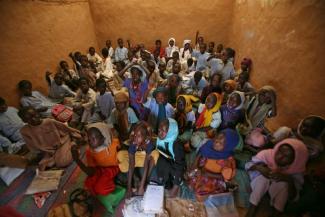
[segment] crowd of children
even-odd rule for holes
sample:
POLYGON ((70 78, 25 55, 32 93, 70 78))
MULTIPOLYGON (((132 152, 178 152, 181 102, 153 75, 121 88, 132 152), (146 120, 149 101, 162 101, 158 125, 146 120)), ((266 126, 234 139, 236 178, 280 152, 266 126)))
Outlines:
POLYGON ((252 191, 249 199, 250 207, 247 216, 254 216, 258 205, 267 191, 271 197, 271 206, 278 212, 283 212, 288 201, 299 201, 299 192, 303 187, 304 175, 308 159, 318 157, 323 150, 325 122, 324 118, 313 116, 299 124, 297 132, 287 127, 271 133, 265 126, 266 120, 277 115, 277 97, 275 89, 268 85, 256 90, 249 81, 253 61, 247 57, 242 60, 240 69, 236 71, 234 67, 235 50, 229 47, 225 48, 220 44, 214 49, 214 42, 205 43, 203 37, 197 34, 196 43, 192 45, 190 40, 184 40, 182 49, 178 47, 174 38, 170 38, 164 50, 161 40, 156 40, 154 49, 148 49, 142 44, 125 46, 122 37, 117 40, 118 47, 114 50, 109 39, 99 55, 94 47, 90 47, 87 54, 76 52, 69 54, 75 66, 71 68, 65 60, 60 61, 58 73, 47 72, 45 76, 49 87, 48 97, 34 89, 31 81, 21 80, 17 85, 21 95, 20 102, 21 106, 20 110, 7 106, 4 99, 0 97, 0 131, 1 151, 14 155, 24 144, 31 152, 35 152, 40 156, 39 169, 43 170, 53 167, 66 167, 74 160, 88 176, 85 182, 85 187, 92 195, 107 195, 114 190, 116 180, 127 187, 127 198, 137 195, 143 195, 147 184, 154 181, 169 190, 168 195, 174 197, 178 195, 182 184, 187 183, 198 197, 234 190, 238 187, 233 180, 236 173, 236 164, 235 153, 245 150, 250 152, 252 157, 245 166, 251 180, 252 191), (80 158, 80 145, 86 141, 90 147, 86 150, 86 163, 80 158), (64 118, 59 118, 58 111, 64 114, 64 118), (123 180, 122 173, 127 178, 123 180))

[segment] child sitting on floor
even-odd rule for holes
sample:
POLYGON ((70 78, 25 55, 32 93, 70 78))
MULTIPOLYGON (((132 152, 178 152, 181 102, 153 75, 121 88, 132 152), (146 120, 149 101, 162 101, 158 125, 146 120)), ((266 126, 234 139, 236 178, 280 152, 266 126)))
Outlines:
POLYGON ((63 74, 63 78, 64 82, 72 91, 76 91, 78 87, 78 83, 79 75, 72 69, 70 69, 68 64, 67 61, 62 60, 59 64, 60 65, 60 69, 59 72, 63 74))
POLYGON ((182 143, 186 143, 190 141, 192 135, 193 129, 196 119, 195 114, 192 107, 192 103, 197 101, 198 103, 199 99, 191 95, 179 95, 177 98, 176 107, 175 120, 176 120, 178 124, 179 134, 179 139, 182 143))
POLYGON ((166 47, 165 52, 167 58, 169 57, 173 57, 172 56, 175 51, 178 53, 179 49, 175 44, 176 44, 176 40, 174 38, 170 38, 168 41, 168 47, 166 47))
POLYGON ((83 128, 82 127, 87 124, 91 116, 92 109, 94 108, 96 100, 96 92, 92 89, 90 88, 88 79, 83 77, 82 76, 79 80, 80 86, 79 90, 78 90, 74 99, 73 105, 73 109, 74 113, 72 119, 70 123, 72 127, 78 127, 78 126, 79 122, 81 124, 79 127, 83 128))
POLYGON ((129 97, 127 91, 120 90, 122 91, 118 91, 114 96, 114 99, 116 107, 113 109, 111 114, 107 123, 113 125, 112 128, 114 127, 114 128, 118 133, 120 141, 123 142, 129 138, 130 130, 131 130, 133 125, 134 125, 139 121, 134 111, 130 106, 129 108, 129 97))
POLYGON ((246 170, 248 170, 251 181, 252 192, 250 196, 250 207, 246 215, 248 217, 255 216, 256 212, 256 209, 265 193, 268 192, 271 198, 271 205, 274 210, 273 216, 278 216, 283 211, 288 200, 292 201, 297 200, 304 181, 303 173, 305 172, 305 168, 308 158, 308 152, 306 146, 300 141, 296 139, 286 139, 276 144, 275 148, 261 151, 255 156, 254 156, 250 162, 246 163, 246 170))
POLYGON ((249 75, 251 70, 252 60, 250 58, 246 57, 241 61, 241 68, 237 71, 237 75, 238 77, 241 73, 245 72, 249 75))
POLYGON ((228 99, 228 97, 232 92, 236 90, 237 85, 236 81, 232 80, 226 80, 223 84, 223 91, 224 89, 223 96, 223 101, 222 105, 223 104, 227 103, 228 99))
POLYGON ((237 82, 237 90, 245 93, 246 94, 250 94, 255 92, 255 90, 251 83, 247 80, 249 80, 249 76, 248 72, 241 72, 243 73, 239 74, 237 82))
POLYGON ((200 104, 198 110, 199 117, 198 118, 195 125, 196 127, 196 132, 193 133, 191 140, 191 145, 198 150, 208 137, 213 137, 214 135, 215 130, 220 126, 222 120, 221 118, 221 114, 219 110, 219 109, 221 105, 222 97, 220 94, 214 93, 210 93, 212 94, 209 94, 205 102, 205 104, 200 104))
POLYGON ((32 91, 32 83, 27 80, 23 80, 18 83, 18 88, 22 95, 20 102, 23 107, 30 106, 34 107, 40 113, 42 117, 51 117, 51 108, 57 104, 55 103, 48 98, 44 96, 44 95, 37 91, 32 91))
POLYGON ((160 154, 157 163, 157 169, 158 183, 165 186, 165 188, 170 189, 169 196, 173 197, 177 196, 180 184, 182 183, 185 169, 185 156, 183 146, 178 144, 180 143, 177 141, 178 133, 178 128, 177 123, 174 119, 168 118, 159 123, 158 136, 156 144, 157 149, 160 154))
POLYGON ((159 124, 161 121, 167 118, 173 118, 174 114, 174 109, 171 104, 168 103, 167 98, 167 89, 164 87, 160 87, 156 88, 153 94, 154 99, 153 97, 148 99, 144 102, 144 106, 149 109, 150 109, 150 113, 149 115, 148 122, 155 132, 157 132, 159 124))
POLYGON ((250 100, 245 104, 246 114, 246 119, 245 123, 240 126, 239 129, 241 133, 241 134, 246 135, 253 129, 258 128, 264 128, 264 123, 267 117, 272 117, 276 116, 277 113, 276 108, 276 94, 275 89, 271 86, 263 86, 254 97, 253 95, 250 100))
POLYGON ((200 71, 195 71, 193 79, 192 77, 189 84, 189 88, 191 89, 191 94, 198 97, 201 96, 203 90, 208 84, 208 83, 204 77, 203 78, 203 73, 200 71))
POLYGON ((20 131, 23 138, 26 143, 27 148, 32 152, 41 153, 43 158, 39 163, 39 169, 44 170, 48 167, 66 167, 72 162, 72 158, 70 150, 71 146, 77 139, 81 139, 81 136, 78 130, 73 129, 62 123, 52 119, 42 119, 38 111, 32 107, 24 107, 20 110, 18 114, 27 125, 23 126, 20 131))
POLYGON ((130 139, 130 145, 128 151, 118 151, 118 157, 119 165, 121 172, 125 173, 128 172, 127 191, 126 199, 132 197, 132 181, 134 181, 135 169, 143 168, 143 172, 139 186, 137 186, 137 195, 144 195, 145 186, 151 174, 153 168, 157 161, 158 155, 157 151, 154 151, 155 147, 154 143, 152 141, 152 130, 150 126, 145 122, 141 120, 134 128, 131 134, 130 139))
POLYGON ((90 47, 88 51, 89 51, 87 55, 88 61, 93 63, 94 64, 96 68, 101 65, 102 61, 103 61, 101 57, 97 54, 94 47, 90 47))
POLYGON ((95 110, 90 119, 90 122, 94 123, 95 122, 107 121, 112 111, 115 107, 115 105, 113 97, 111 93, 107 91, 106 82, 105 80, 100 78, 101 79, 97 79, 96 84, 96 88, 98 92, 96 98, 96 105, 95 110))
POLYGON ((95 123, 90 125, 89 124, 87 131, 89 147, 86 151, 86 155, 87 165, 83 163, 79 156, 78 146, 74 145, 71 149, 71 153, 74 161, 76 162, 83 172, 84 172, 88 175, 85 181, 85 188, 93 195, 106 195, 114 191, 115 187, 114 178, 118 174, 119 170, 117 159, 117 150, 119 147, 119 140, 116 138, 112 138, 111 131, 105 123, 95 123))
POLYGON ((48 82, 49 88, 49 98, 50 98, 58 102, 58 103, 63 102, 64 98, 67 97, 74 97, 75 95, 75 94, 68 86, 63 83, 64 81, 64 79, 63 74, 59 73, 57 73, 54 75, 54 79, 50 76, 52 73, 48 71, 46 73, 46 81, 48 82))
POLYGON ((244 105, 245 101, 245 96, 243 92, 235 91, 228 97, 228 99, 227 104, 222 105, 220 109, 222 120, 222 122, 220 126, 220 129, 230 128, 235 129, 238 123, 243 122, 245 117, 245 113, 243 109, 242 109, 244 105))
POLYGON ((10 154, 15 153, 21 149, 21 148, 25 143, 20 132, 20 130, 24 125, 23 121, 21 119, 18 115, 18 111, 16 108, 12 107, 8 107, 5 100, 4 99, 0 97, 0 132, 3 137, 3 138, 0 144, 0 151, 6 151, 10 154))
POLYGON ((181 67, 181 65, 179 57, 179 53, 178 51, 174 51, 171 58, 168 60, 167 65, 167 71, 171 73, 173 70, 173 68, 174 64, 179 63, 181 67))
POLYGON ((171 105, 175 106, 177 97, 182 91, 181 81, 181 77, 180 76, 176 74, 173 74, 168 77, 168 82, 166 86, 167 90, 168 101, 171 105))
POLYGON ((212 75, 210 80, 210 84, 203 88, 200 99, 201 99, 202 102, 206 102, 205 101, 207 97, 210 93, 215 92, 219 94, 223 93, 222 92, 221 83, 221 79, 222 79, 220 74, 216 73, 212 75))
POLYGON ((93 88, 95 87, 96 77, 97 79, 96 74, 97 72, 95 68, 94 67, 93 63, 88 61, 87 56, 83 55, 81 55, 80 60, 81 65, 79 71, 80 78, 83 77, 88 79, 90 87, 93 88))
POLYGON ((192 172, 197 173, 199 172, 196 179, 191 179, 190 184, 195 191, 198 196, 206 196, 207 194, 211 194, 222 193, 226 191, 228 186, 225 184, 230 182, 234 178, 236 170, 236 164, 235 160, 233 156, 235 147, 239 144, 240 140, 239 135, 235 130, 231 129, 224 129, 217 134, 214 138, 207 141, 199 150, 195 161, 192 167, 192 172), (214 182, 216 184, 209 185, 214 182))

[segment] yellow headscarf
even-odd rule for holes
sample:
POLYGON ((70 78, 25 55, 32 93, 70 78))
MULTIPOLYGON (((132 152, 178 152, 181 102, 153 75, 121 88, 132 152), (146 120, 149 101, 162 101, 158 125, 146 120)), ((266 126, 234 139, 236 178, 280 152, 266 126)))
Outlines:
POLYGON ((192 103, 194 102, 198 102, 199 100, 200 99, 192 95, 179 95, 177 98, 176 103, 176 105, 180 97, 183 97, 185 100, 185 107, 184 112, 187 113, 191 111, 192 111, 192 103))
POLYGON ((222 101, 222 95, 213 92, 208 95, 213 95, 216 97, 217 101, 215 105, 211 109, 207 109, 207 107, 205 107, 203 111, 201 113, 196 123, 197 128, 208 127, 210 126, 212 119, 212 117, 213 113, 217 112, 219 109, 221 105, 222 101))

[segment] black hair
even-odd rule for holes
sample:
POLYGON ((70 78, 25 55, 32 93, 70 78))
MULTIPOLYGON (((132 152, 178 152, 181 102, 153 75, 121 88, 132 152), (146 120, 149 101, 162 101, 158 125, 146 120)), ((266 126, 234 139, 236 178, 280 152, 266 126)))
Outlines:
POLYGON ((168 129, 169 127, 169 122, 168 118, 163 119, 161 122, 160 120, 159 126, 163 124, 166 125, 167 125, 168 129))
POLYGON ((6 102, 4 98, 0 97, 0 105, 2 105, 6 104, 6 102))
POLYGON ((192 65, 194 61, 192 58, 189 58, 187 61, 188 66, 189 65, 192 65))
POLYGON ((101 52, 104 58, 105 56, 105 58, 108 57, 109 53, 109 52, 107 48, 103 48, 101 51, 101 52))
POLYGON ((212 81, 215 76, 218 76, 221 82, 222 78, 222 74, 219 73, 215 73, 211 76, 210 81, 212 81))
POLYGON ((160 39, 159 39, 155 41, 155 44, 160 43, 161 44, 162 43, 160 39))
POLYGON ((308 123, 307 125, 308 128, 312 128, 308 134, 310 135, 306 135, 304 136, 309 136, 313 138, 317 138, 321 134, 325 127, 325 120, 323 118, 315 116, 311 116, 309 117, 308 117, 304 120, 303 120, 302 124, 306 124, 306 122, 308 123))
POLYGON ((94 47, 89 47, 88 51, 90 52, 91 48, 92 49, 96 50, 95 49, 94 47))
POLYGON ((104 79, 100 78, 96 80, 96 87, 100 86, 101 85, 105 85, 106 87, 106 81, 104 79))
POLYGON ((68 62, 64 60, 61 60, 59 63, 59 64, 62 69, 63 64, 68 62))
POLYGON ((123 39, 122 38, 118 38, 117 41, 122 40, 123 42, 123 39))
POLYGON ((89 80, 85 77, 80 77, 78 81, 79 82, 79 86, 80 85, 82 81, 86 81, 89 86, 89 80))
POLYGON ((21 90, 22 90, 29 86, 32 86, 32 83, 28 80, 21 80, 18 84, 18 89, 21 90))
POLYGON ((215 46, 215 42, 211 41, 210 43, 209 41, 209 44, 213 44, 213 48, 215 46))
POLYGON ((33 110, 35 110, 35 108, 31 106, 24 106, 26 107, 21 107, 18 112, 18 116, 22 119, 24 119, 24 118, 28 111, 32 109, 33 110))
POLYGON ((176 80, 179 84, 181 82, 182 78, 177 74, 171 74, 168 78, 169 81, 172 77, 176 77, 176 80))
POLYGON ((114 64, 116 65, 117 64, 121 64, 121 66, 123 69, 126 65, 124 61, 119 61, 114 64))
POLYGON ((131 73, 132 74, 135 70, 141 78, 142 74, 143 75, 142 69, 141 71, 138 67, 131 67, 131 71, 130 69, 131 73))
POLYGON ((196 77, 200 76, 201 79, 203 77, 203 73, 201 71, 197 71, 194 73, 194 77, 196 77))
POLYGON ((227 57, 227 59, 235 57, 235 50, 229 47, 225 48, 225 49, 227 57))

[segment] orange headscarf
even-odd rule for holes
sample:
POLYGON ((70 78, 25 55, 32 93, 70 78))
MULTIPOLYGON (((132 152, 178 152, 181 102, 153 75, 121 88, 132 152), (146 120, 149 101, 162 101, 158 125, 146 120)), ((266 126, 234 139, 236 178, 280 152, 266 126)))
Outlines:
POLYGON ((219 109, 221 105, 222 101, 222 97, 220 94, 216 93, 210 93, 209 96, 212 95, 213 95, 216 97, 217 101, 215 105, 211 109, 207 109, 207 107, 204 108, 199 117, 196 123, 197 128, 208 127, 210 126, 212 119, 212 117, 213 113, 217 112, 219 109))

